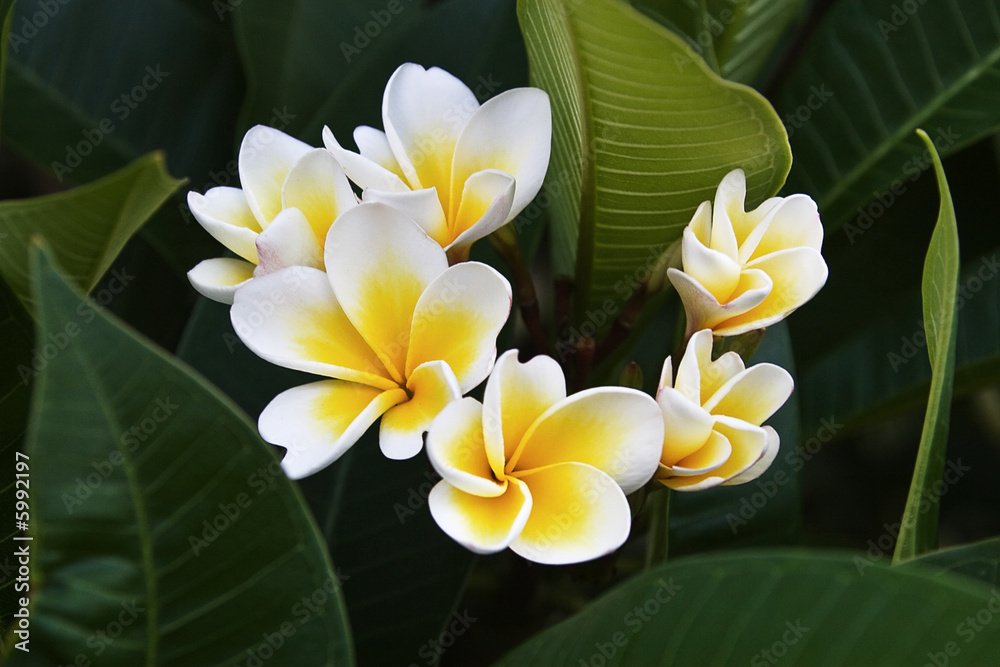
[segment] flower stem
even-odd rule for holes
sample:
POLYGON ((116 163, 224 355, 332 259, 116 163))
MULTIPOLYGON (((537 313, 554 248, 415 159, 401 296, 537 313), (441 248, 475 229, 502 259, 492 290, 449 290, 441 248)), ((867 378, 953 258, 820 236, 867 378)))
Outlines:
POLYGON ((522 257, 515 230, 509 225, 505 225, 489 235, 490 242, 507 264, 511 271, 521 315, 537 352, 549 355, 549 347, 542 323, 538 301, 532 276, 522 257))
MULTIPOLYGON (((669 542, 669 522, 671 490, 662 486, 662 491, 651 493, 648 499, 651 511, 647 536, 647 546, 645 562, 645 570, 667 561, 669 542)), ((657 482, 651 482, 657 486, 661 485, 657 482)))

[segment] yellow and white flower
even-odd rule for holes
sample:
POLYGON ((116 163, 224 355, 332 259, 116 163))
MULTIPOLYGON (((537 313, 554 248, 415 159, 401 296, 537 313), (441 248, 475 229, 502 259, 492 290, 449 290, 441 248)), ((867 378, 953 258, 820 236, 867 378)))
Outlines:
POLYGON ((323 250, 327 231, 340 214, 357 205, 357 199, 342 169, 330 152, 322 148, 314 148, 278 130, 264 126, 255 126, 245 134, 239 153, 238 166, 242 188, 213 187, 203 195, 193 192, 188 194, 188 205, 196 219, 209 233, 241 258, 218 258, 202 261, 187 274, 192 284, 203 296, 225 303, 232 303, 236 289, 251 279, 291 266, 324 267, 323 250))
POLYGON ((665 435, 656 479, 669 488, 681 491, 695 491, 722 485, 736 485, 756 479, 770 466, 779 451, 779 436, 771 426, 760 426, 790 397, 794 382, 787 371, 773 364, 763 362, 746 369, 740 356, 734 352, 725 353, 717 361, 711 359, 713 341, 712 330, 705 329, 692 335, 674 381, 671 357, 664 362, 657 398, 665 423, 665 435))
POLYGON ((589 389, 567 397, 563 372, 552 358, 541 356, 521 365, 514 349, 500 356, 486 386, 483 404, 471 397, 449 404, 433 422, 427 436, 427 452, 434 467, 443 478, 430 492, 429 505, 433 518, 448 535, 470 550, 485 554, 509 548, 527 559, 540 563, 559 564, 590 560, 617 549, 628 536, 631 516, 625 495, 641 487, 655 472, 663 438, 663 419, 653 398, 636 390, 617 386, 589 389))
POLYGON ((779 321, 813 297, 826 282, 828 270, 821 253, 823 230, 815 202, 803 194, 768 199, 753 211, 745 212, 746 182, 744 172, 738 169, 729 173, 718 186, 714 209, 708 200, 699 207, 683 233, 682 246, 683 271, 670 267, 668 274, 684 305, 687 318, 687 335, 707 327, 717 336, 731 336, 766 327, 779 321))
POLYGON ((338 158, 349 178, 363 189, 363 201, 381 201, 404 211, 457 260, 466 258, 470 244, 513 219, 538 193, 548 166, 551 140, 551 118, 548 94, 537 88, 520 88, 507 91, 480 105, 472 91, 457 78, 438 68, 427 69, 409 62, 399 67, 389 80, 384 93, 382 111, 385 132, 364 125, 356 128, 353 135, 360 153, 344 150, 327 127, 322 133, 326 147, 338 158))
POLYGON ((277 365, 332 378, 296 387, 279 394, 261 413, 258 425, 262 438, 289 450, 281 464, 290 478, 301 478, 324 468, 344 453, 381 415, 380 446, 387 458, 410 458, 422 449, 422 434, 441 409, 486 379, 496 358, 496 337, 510 313, 512 288, 503 276, 483 263, 471 262, 449 267, 444 251, 405 215, 383 204, 366 202, 342 214, 325 239, 326 272, 306 267, 290 267, 253 280, 237 291, 231 313, 235 331, 253 352, 277 365))

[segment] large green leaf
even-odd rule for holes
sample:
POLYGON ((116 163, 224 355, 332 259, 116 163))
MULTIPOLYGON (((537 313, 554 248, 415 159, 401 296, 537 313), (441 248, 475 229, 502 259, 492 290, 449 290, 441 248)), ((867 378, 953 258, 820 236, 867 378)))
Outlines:
POLYGON ((893 559, 894 563, 905 561, 936 547, 940 496, 933 491, 934 485, 940 485, 945 463, 955 364, 955 343, 958 323, 957 308, 960 256, 956 216, 943 167, 930 139, 922 130, 919 137, 927 144, 933 159, 941 198, 938 220, 928 248, 922 283, 924 326, 928 354, 932 369, 931 387, 914 471, 893 559))
POLYGON ((964 575, 983 582, 995 587, 1000 586, 1000 538, 992 538, 972 544, 930 552, 901 564, 901 568, 934 568, 935 570, 964 575))
POLYGON ((995 660, 1000 624, 970 624, 968 619, 980 613, 994 615, 1000 607, 998 594, 967 580, 914 570, 866 564, 859 572, 858 556, 805 552, 739 553, 678 560, 634 578, 587 607, 583 612, 538 635, 500 660, 497 665, 561 667, 589 665, 768 665, 924 665, 932 655, 964 665, 991 664, 995 660))
POLYGON ((199 377, 81 299, 52 268, 51 260, 37 252, 35 276, 39 319, 38 346, 53 350, 38 383, 32 411, 28 449, 31 487, 30 542, 24 542, 32 555, 30 653, 15 652, 18 664, 71 664, 79 654, 108 665, 219 665, 280 656, 280 664, 339 665, 353 662, 349 634, 336 576, 300 495, 281 473, 276 457, 237 408, 199 377))
MULTIPOLYGON (((300 482, 325 537, 343 580, 344 595, 353 630, 359 664, 424 664, 426 654, 435 654, 429 642, 438 639, 463 589, 474 556, 451 541, 432 521, 425 500, 437 476, 422 455, 408 461, 387 460, 378 448, 378 430, 375 426, 333 466, 300 482)), ((280 391, 317 378, 283 369, 255 357, 234 334, 226 306, 202 299, 196 309, 178 353, 254 416, 280 391)))
POLYGON ((770 56, 774 46, 803 6, 805 0, 742 0, 738 3, 731 0, 631 0, 634 6, 684 37, 690 47, 702 56, 713 69, 727 79, 750 84, 770 56))
POLYGON ((73 190, 37 198, 0 202, 0 274, 23 302, 30 305, 28 266, 29 249, 33 235, 44 236, 75 285, 87 291, 91 290, 108 269, 128 240, 182 183, 167 174, 162 154, 153 153, 111 175, 73 190))
POLYGON ((551 200, 554 270, 576 276, 576 319, 584 319, 587 308, 609 308, 608 299, 619 305, 630 292, 627 282, 652 263, 682 231, 700 202, 711 199, 720 180, 731 168, 742 167, 747 173, 750 206, 778 191, 792 161, 783 127, 770 105, 752 89, 720 79, 678 36, 626 5, 618 1, 521 0, 517 8, 528 52, 532 82, 550 93, 553 110, 553 152, 545 186, 551 200))
POLYGON ((817 200, 827 229, 835 229, 854 215, 863 221, 881 215, 882 203, 873 203, 866 212, 858 209, 874 198, 892 199, 891 185, 900 186, 931 164, 923 145, 913 134, 918 126, 928 129, 941 155, 948 155, 994 131, 1000 123, 1000 87, 996 84, 1000 71, 1000 4, 995 0, 949 0, 903 3, 893 0, 846 0, 837 3, 828 13, 781 90, 775 105, 788 123, 795 164, 787 183, 788 192, 807 192, 817 200))

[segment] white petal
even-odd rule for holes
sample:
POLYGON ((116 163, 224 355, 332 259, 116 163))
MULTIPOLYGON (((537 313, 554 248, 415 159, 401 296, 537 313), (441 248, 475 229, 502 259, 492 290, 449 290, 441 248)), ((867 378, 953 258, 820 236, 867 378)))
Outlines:
POLYGON ((527 486, 532 498, 531 513, 523 529, 510 546, 514 552, 531 561, 548 564, 569 564, 593 559, 610 553, 623 544, 630 531, 631 513, 624 492, 610 476, 591 466, 574 462, 566 462, 524 473, 518 476, 527 486))
POLYGON ((456 217, 451 222, 450 236, 454 239, 446 248, 469 246, 475 241, 488 235, 511 219, 509 214, 515 195, 515 182, 513 177, 505 172, 494 170, 486 170, 473 173, 465 183, 456 217))
POLYGON ((702 329, 691 336, 678 367, 674 388, 695 405, 702 406, 701 372, 710 363, 713 340, 712 332, 708 329, 702 329))
POLYGON ((368 126, 359 126, 354 129, 353 137, 361 155, 396 175, 402 184, 404 176, 398 162, 393 154, 387 138, 385 132, 368 126))
POLYGON ((633 389, 621 387, 599 387, 579 392, 556 404, 536 420, 524 435, 519 449, 507 462, 506 471, 524 471, 565 462, 578 462, 587 464, 610 475, 626 494, 635 491, 650 479, 657 468, 664 440, 664 420, 658 404, 648 395, 633 389))
POLYGON ((712 294, 720 304, 728 301, 740 280, 741 266, 731 257, 722 252, 704 246, 697 238, 693 230, 689 227, 684 230, 682 241, 683 272, 690 276, 712 294))
POLYGON ((740 169, 736 169, 727 174, 720 183, 717 189, 713 211, 713 216, 711 240, 709 247, 722 252, 735 260, 738 256, 738 244, 734 228, 734 224, 738 225, 740 220, 745 214, 746 181, 744 172, 740 169))
POLYGON ((532 499, 526 485, 516 478, 511 478, 502 495, 495 497, 482 497, 466 493, 442 480, 431 491, 428 500, 431 515, 442 530, 462 546, 476 553, 494 553, 505 549, 521 532, 532 510, 532 499))
POLYGON ((363 189, 372 188, 388 191, 405 191, 410 189, 395 173, 385 168, 370 159, 359 154, 345 149, 338 142, 329 128, 325 126, 322 133, 325 146, 334 156, 340 164, 349 178, 363 189))
POLYGON ((408 190, 397 192, 391 192, 372 189, 366 189, 363 194, 363 201, 368 202, 379 202, 401 211, 417 223, 424 231, 428 235, 443 247, 450 243, 451 238, 443 209, 435 188, 408 190))
POLYGON ((387 140, 412 189, 436 187, 441 194, 450 194, 452 160, 459 135, 479 105, 472 91, 454 76, 438 68, 425 69, 419 65, 408 63, 397 68, 387 84, 383 98, 382 114, 387 140))
POLYGON ((361 204, 343 214, 329 232, 327 238, 325 261, 330 282, 339 302, 351 321, 400 384, 404 381, 407 351, 409 346, 414 310, 425 289, 449 267, 444 250, 404 214, 384 204, 374 202, 361 204))
MULTIPOLYGON (((669 268, 667 274, 678 293, 684 305, 687 321, 687 332, 691 333, 704 329, 713 329, 716 335, 736 335, 727 328, 723 331, 720 323, 724 323, 748 312, 763 303, 771 291, 773 284, 767 274, 759 270, 743 270, 734 296, 728 303, 720 304, 713 294, 690 276, 674 268, 669 268)), ((750 326, 742 331, 760 328, 756 326, 750 326)))
POLYGON ((704 403, 704 408, 714 415, 724 415, 740 419, 756 426, 760 425, 780 408, 792 393, 794 385, 792 377, 785 369, 770 363, 761 363, 743 371, 729 381, 704 403))
POLYGON ((414 310, 406 364, 407 377, 418 366, 431 360, 445 360, 457 378, 463 394, 477 386, 489 375, 496 357, 496 339, 510 312, 512 300, 510 285, 501 274, 487 265, 476 262, 464 262, 448 268, 433 280, 420 296, 414 310))
POLYGON ((820 252, 824 233, 816 202, 805 194, 796 194, 783 199, 759 226, 762 232, 759 242, 754 244, 752 254, 747 256, 744 262, 759 258, 780 250, 797 247, 808 247, 820 252))
POLYGON ((315 473, 333 463, 357 441, 378 417, 393 405, 407 399, 405 392, 399 388, 386 391, 360 384, 335 380, 327 380, 295 387, 280 394, 270 402, 259 417, 258 425, 262 439, 288 449, 281 466, 290 478, 299 479, 315 473))
POLYGON ((411 395, 409 400, 390 409, 383 418, 380 430, 380 449, 387 458, 398 460, 412 458, 423 448, 423 435, 444 407, 462 396, 457 380, 448 365, 441 361, 429 361, 415 369, 408 377, 406 388, 411 395))
POLYGON ((325 274, 317 269, 302 267, 290 267, 250 281, 237 292, 231 312, 231 317, 236 333, 254 353, 266 360, 284 367, 386 389, 398 387, 378 358, 353 326, 336 299, 325 274))
POLYGON ((253 263, 257 264, 257 254, 254 242, 261 228, 249 207, 242 189, 227 187, 216 187, 210 189, 203 195, 193 192, 188 193, 187 202, 192 213, 201 225, 218 241, 241 257, 253 263))
POLYGON ((732 445, 726 437, 715 431, 711 431, 709 436, 699 449, 670 467, 671 472, 676 476, 692 476, 701 475, 720 469, 732 455, 732 445))
MULTIPOLYGON (((516 180, 516 192, 505 221, 511 220, 527 206, 539 191, 548 167, 551 147, 551 113, 548 95, 538 88, 517 88, 500 94, 484 103, 469 120, 462 132, 455 149, 452 177, 452 191, 455 195, 472 174, 487 169, 499 170, 511 175, 516 180)), ((456 213, 457 203, 453 200, 449 218, 456 213)))
POLYGON ((745 483, 759 478, 770 466, 777 456, 780 444, 780 440, 776 431, 771 426, 764 426, 763 429, 767 436, 765 448, 759 459, 749 468, 742 473, 726 481, 723 485, 736 485, 745 483))
POLYGON ((554 359, 543 355, 537 356, 522 364, 518 361, 517 350, 509 350, 498 358, 485 388, 483 430, 491 465, 498 476, 502 475, 506 460, 513 455, 529 427, 550 408, 566 398, 566 383, 562 369, 554 359))
POLYGON ((199 293, 208 298, 221 303, 232 304, 236 290, 252 278, 255 266, 243 260, 232 258, 216 258, 202 261, 188 272, 187 276, 192 285, 199 293))
MULTIPOLYGON (((483 497, 494 497, 503 494, 506 489, 506 481, 500 481, 491 466, 483 437, 483 405, 471 397, 449 403, 437 416, 428 431, 427 440, 427 453, 433 467, 447 483, 467 493, 483 497)), ((499 479, 503 480, 502 465, 499 479)))
POLYGON ((248 131, 241 145, 238 160, 238 165, 242 187, 249 207, 263 228, 282 210, 281 189, 294 164, 314 148, 278 130, 258 124, 248 131))
POLYGON ((309 222, 319 246, 323 247, 327 231, 339 215, 350 208, 357 205, 357 200, 345 174, 341 166, 329 151, 320 147, 307 153, 292 167, 282 187, 282 208, 298 208, 309 222))
POLYGON ((657 394, 657 402, 661 409, 665 423, 665 435, 660 462, 667 466, 673 466, 705 445, 712 431, 714 420, 708 412, 673 388, 664 387, 657 394))
POLYGON ((297 208, 289 208, 280 212, 263 232, 259 234, 256 241, 259 263, 255 276, 260 277, 290 266, 300 266, 323 269, 323 252, 306 217, 297 208))

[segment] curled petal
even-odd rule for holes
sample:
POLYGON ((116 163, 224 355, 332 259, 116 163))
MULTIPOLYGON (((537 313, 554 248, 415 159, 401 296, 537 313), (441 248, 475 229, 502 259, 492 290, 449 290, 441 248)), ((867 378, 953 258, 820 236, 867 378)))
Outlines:
POLYGON ((475 96, 459 79, 439 68, 426 69, 413 63, 407 63, 397 68, 387 84, 383 98, 382 115, 388 142, 411 189, 436 187, 441 195, 452 196, 451 183, 452 158, 459 135, 469 119, 479 106, 475 96))
POLYGON ((562 369, 554 359, 546 356, 537 356, 523 364, 518 361, 517 350, 509 350, 499 357, 487 383, 484 394, 483 428, 486 443, 491 456, 490 461, 496 474, 501 475, 506 461, 513 455, 529 427, 547 410, 566 398, 566 384, 562 369))
POLYGON ((466 262, 451 267, 444 271, 431 282, 420 296, 414 308, 406 367, 407 376, 415 368, 431 360, 444 360, 450 366, 464 394, 482 382, 490 374, 496 355, 496 338, 510 312, 512 298, 510 285, 504 277, 489 266, 476 262, 466 262))
MULTIPOLYGON (((403 213, 381 203, 364 203, 343 214, 327 235, 325 259, 329 279, 338 300, 350 320, 400 384, 404 382, 407 355, 415 307, 425 289, 449 267, 444 250, 403 213)), ((408 368, 413 369, 421 362, 442 357, 425 357, 408 368)))
POLYGON ((458 383, 448 365, 442 361, 430 361, 418 367, 408 378, 406 387, 412 396, 409 400, 390 409, 383 418, 380 430, 380 448, 387 458, 398 460, 412 458, 423 448, 423 433, 427 431, 434 419, 447 404, 462 397, 458 383))
POLYGON ((380 202, 401 211, 418 224, 425 233, 443 247, 450 243, 451 237, 439 197, 435 188, 393 192, 370 189, 364 190, 363 197, 364 202, 380 202))
POLYGON ((451 186, 453 195, 450 217, 457 215, 457 202, 453 199, 472 175, 486 169, 500 170, 512 176, 516 183, 514 197, 505 221, 510 221, 528 205, 540 189, 549 163, 552 132, 550 102, 547 94, 538 88, 518 88, 501 93, 484 103, 472 116, 463 130, 455 147, 451 186))
POLYGON ((282 209, 282 187, 291 169, 312 147, 278 130, 258 124, 248 131, 241 145, 238 160, 240 178, 249 208, 261 226, 265 227, 282 209))
POLYGON ((342 168, 330 152, 322 148, 317 148, 305 154, 291 169, 282 187, 282 204, 285 209, 294 207, 301 211, 310 225, 320 248, 324 245, 326 235, 330 227, 340 214, 357 204, 357 200, 342 168))
POLYGON ((344 149, 337 141, 329 127, 324 126, 322 133, 325 147, 330 151, 341 165, 348 177, 364 189, 371 188, 386 191, 406 191, 410 188, 401 180, 400 176, 372 160, 357 153, 344 149))
POLYGON ((472 174, 464 185, 458 210, 449 232, 453 240, 446 248, 469 246, 475 241, 490 234, 508 221, 512 203, 515 196, 515 182, 513 177, 504 172, 496 170, 485 170, 472 174))
POLYGON ((723 415, 736 418, 756 426, 760 425, 782 406, 791 394, 794 386, 793 377, 784 369, 771 363, 761 363, 743 371, 724 385, 704 403, 705 410, 715 415, 723 415))
POLYGON ((262 439, 288 449, 281 466, 290 479, 299 479, 315 473, 331 464, 347 451, 386 410, 407 398, 405 392, 398 388, 386 391, 360 384, 335 380, 327 380, 295 387, 283 392, 270 402, 259 417, 258 426, 262 439))
POLYGON ((398 177, 401 183, 405 177, 396 158, 393 154, 387 138, 385 132, 368 126, 359 126, 354 129, 353 137, 361 155, 375 163, 398 177))
POLYGON ((651 397, 639 391, 621 387, 600 387, 579 392, 556 404, 536 420, 525 434, 519 448, 507 462, 506 471, 535 469, 569 461, 585 463, 611 476, 626 493, 631 493, 643 485, 653 475, 661 454, 664 436, 664 421, 659 406, 651 397))
MULTIPOLYGON (((668 277, 682 300, 687 318, 687 332, 691 333, 704 329, 713 329, 717 335, 736 335, 731 332, 724 333, 717 325, 747 313, 762 303, 771 292, 773 283, 768 275, 762 271, 743 271, 733 297, 727 304, 720 304, 715 296, 689 275, 674 268, 668 268, 668 277)), ((752 330, 760 327, 750 326, 740 332, 752 330)))
POLYGON ((670 387, 664 387, 657 394, 657 402, 661 409, 665 423, 665 434, 660 462, 667 466, 673 466, 704 447, 712 432, 714 420, 710 414, 699 405, 692 402, 678 391, 670 387))
POLYGON ((743 276, 757 271, 766 274, 773 285, 766 298, 750 309, 734 314, 714 328, 716 334, 730 336, 765 327, 783 319, 814 296, 825 283, 828 275, 828 268, 821 254, 812 248, 801 247, 778 251, 752 261, 745 266, 743 276))
POLYGON ((731 445, 732 451, 728 459, 720 466, 706 473, 688 476, 678 476, 658 480, 669 488, 681 491, 691 491, 702 490, 720 485, 729 480, 737 477, 752 467, 763 455, 767 446, 768 435, 763 428, 749 424, 740 420, 727 417, 716 417, 715 432, 731 445))
POLYGON ((675 464, 670 466, 672 474, 678 476, 690 476, 701 475, 721 468, 732 455, 732 446, 728 438, 715 431, 711 431, 703 446, 675 464))
POLYGON ((350 322, 331 290, 326 274, 316 269, 301 267, 291 267, 250 281, 237 292, 231 312, 231 317, 236 333, 251 350, 263 359, 284 367, 386 389, 399 387, 378 358, 350 322))
POLYGON ((187 202, 192 213, 201 225, 218 241, 241 257, 255 264, 258 262, 255 240, 261 228, 249 207, 243 191, 237 188, 227 187, 216 187, 210 189, 203 195, 193 192, 188 193, 187 202))
POLYGON ((712 294, 720 304, 728 301, 739 283, 741 267, 734 259, 723 252, 706 247, 697 239, 693 230, 689 227, 683 231, 682 249, 684 273, 690 276, 712 294))
POLYGON ((625 495, 615 480, 605 473, 589 465, 575 462, 566 462, 518 474, 528 488, 532 501, 531 513, 521 533, 510 545, 511 549, 530 561, 547 564, 567 564, 590 560, 612 552, 623 544, 629 533, 631 515, 625 495))
POLYGON ((429 508, 432 516, 441 529, 459 544, 476 553, 493 553, 506 549, 521 532, 532 511, 533 502, 526 485, 516 478, 510 478, 502 496, 484 497, 467 493, 442 480, 432 489, 428 499, 429 508))
POLYGON ((738 221, 745 216, 744 208, 746 193, 746 181, 744 172, 739 168, 728 173, 719 184, 716 194, 713 212, 711 241, 708 247, 720 251, 736 261, 738 255, 738 244, 733 221, 738 221))
MULTIPOLYGON (((808 247, 817 251, 821 250, 824 233, 816 202, 806 194, 795 194, 783 199, 777 204, 767 217, 754 231, 760 230, 760 240, 753 244, 752 252, 743 259, 745 263, 781 250, 798 247, 808 247)), ((741 247, 741 256, 745 253, 741 247)))
POLYGON ((208 298, 221 303, 232 304, 237 289, 250 280, 256 267, 252 264, 243 260, 232 258, 216 258, 202 261, 188 272, 187 276, 192 285, 199 293, 208 298))
POLYGON ((295 207, 280 212, 262 233, 258 235, 256 243, 260 263, 254 276, 260 277, 290 266, 300 266, 323 269, 323 252, 306 217, 295 207))
POLYGON ((752 481, 760 477, 770 466, 777 456, 780 444, 780 440, 776 431, 771 426, 764 426, 763 429, 767 437, 764 450, 759 459, 748 469, 725 482, 724 485, 737 485, 752 481))
POLYGON ((723 386, 732 379, 745 370, 745 366, 741 357, 735 352, 727 352, 716 360, 709 362, 701 369, 701 401, 703 405, 723 386))
POLYGON ((703 329, 690 336, 683 356, 678 366, 677 376, 673 386, 678 391, 693 404, 701 406, 703 402, 702 381, 701 377, 702 369, 710 365, 713 342, 712 330, 708 329, 703 329))
POLYGON ((448 403, 433 421, 427 435, 427 454, 434 468, 447 483, 464 492, 483 497, 494 497, 503 494, 506 488, 506 481, 502 474, 496 475, 491 465, 483 437, 483 405, 471 397, 448 403))

